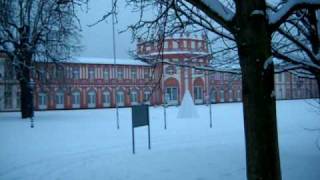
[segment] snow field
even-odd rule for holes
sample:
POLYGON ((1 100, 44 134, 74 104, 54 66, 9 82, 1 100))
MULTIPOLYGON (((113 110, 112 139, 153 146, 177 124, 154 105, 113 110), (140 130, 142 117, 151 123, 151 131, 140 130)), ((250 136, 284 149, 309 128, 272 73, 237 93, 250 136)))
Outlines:
MULTIPOLYGON (((176 106, 167 108, 167 130, 164 130, 163 113, 162 107, 150 107, 151 150, 148 150, 148 135, 146 127, 135 128, 136 155, 132 155, 131 118, 131 108, 119 108, 120 122, 120 130, 116 129, 115 109, 76 110, 70 111, 50 111, 36 112, 35 123, 35 128, 30 129, 30 122, 19 119, 19 113, 0 113, 0 180, 15 179, 31 180, 54 179, 80 180, 85 179, 106 179, 110 180, 117 179, 136 180, 141 179, 160 180, 183 179, 187 180, 224 179, 238 180, 246 179, 244 134, 242 112, 242 104, 238 103, 212 105, 213 128, 209 128, 209 106, 196 106, 200 118, 186 119, 176 118, 179 110, 176 106)), ((293 180, 304 179, 316 180, 320 178, 319 164, 320 160, 320 152, 317 148, 315 143, 319 135, 319 131, 310 131, 305 128, 320 128, 319 112, 308 104, 312 101, 298 100, 296 101, 281 101, 277 103, 278 110, 277 114, 278 118, 279 138, 283 179, 293 180)))

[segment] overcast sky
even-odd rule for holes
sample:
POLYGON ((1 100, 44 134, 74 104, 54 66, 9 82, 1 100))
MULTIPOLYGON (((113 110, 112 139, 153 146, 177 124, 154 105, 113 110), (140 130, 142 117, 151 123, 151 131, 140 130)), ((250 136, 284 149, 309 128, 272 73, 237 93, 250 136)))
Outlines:
MULTIPOLYGON (((79 17, 81 21, 82 27, 82 35, 81 42, 84 48, 77 56, 94 57, 113 57, 112 40, 112 23, 111 18, 106 21, 108 22, 102 22, 92 27, 88 27, 87 25, 94 23, 102 17, 106 11, 110 9, 111 4, 111 0, 93 0, 89 2, 89 8, 88 12, 81 12, 79 17)), ((135 43, 131 42, 131 32, 120 33, 116 33, 116 42, 117 58, 129 58, 128 51, 131 50, 135 50, 135 43)), ((116 26, 116 32, 123 30, 128 24, 135 22, 135 15, 128 10, 128 9, 124 7, 124 3, 119 5, 120 12, 118 18, 118 23, 116 26)))
MULTIPOLYGON (((88 12, 81 12, 79 16, 82 26, 82 33, 81 43, 84 48, 77 56, 92 57, 106 57, 111 58, 113 57, 112 40, 112 22, 110 17, 106 22, 102 22, 92 27, 88 27, 89 24, 92 24, 98 20, 110 9, 111 5, 111 0, 90 0, 89 3, 89 7, 88 12)), ((137 15, 131 12, 130 8, 125 7, 124 1, 118 0, 119 7, 118 22, 116 26, 116 53, 118 58, 128 58, 129 56, 128 51, 135 50, 135 42, 132 42, 131 33, 127 32, 119 34, 118 32, 123 30, 129 25, 137 21, 137 15)), ((277 2, 280 0, 270 0, 268 2, 277 2)))

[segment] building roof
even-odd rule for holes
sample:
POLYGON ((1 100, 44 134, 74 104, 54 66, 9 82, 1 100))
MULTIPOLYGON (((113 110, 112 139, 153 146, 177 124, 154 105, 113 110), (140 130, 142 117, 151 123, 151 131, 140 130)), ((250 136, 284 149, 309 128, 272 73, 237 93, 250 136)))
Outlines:
POLYGON ((134 59, 118 59, 117 57, 116 62, 117 63, 114 63, 114 59, 112 58, 93 57, 92 57, 75 57, 71 60, 65 62, 71 63, 86 64, 109 64, 126 65, 135 65, 144 66, 148 66, 150 65, 140 60, 134 59))

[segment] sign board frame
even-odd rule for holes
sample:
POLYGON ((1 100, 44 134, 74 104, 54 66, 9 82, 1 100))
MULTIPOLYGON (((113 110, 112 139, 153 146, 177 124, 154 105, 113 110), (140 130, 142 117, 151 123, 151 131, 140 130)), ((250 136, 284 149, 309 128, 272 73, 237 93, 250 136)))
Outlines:
POLYGON ((136 128, 144 126, 148 126, 148 149, 151 149, 150 129, 149 112, 149 106, 147 105, 138 105, 136 106, 132 106, 132 140, 133 154, 135 154, 135 139, 134 128, 136 128))

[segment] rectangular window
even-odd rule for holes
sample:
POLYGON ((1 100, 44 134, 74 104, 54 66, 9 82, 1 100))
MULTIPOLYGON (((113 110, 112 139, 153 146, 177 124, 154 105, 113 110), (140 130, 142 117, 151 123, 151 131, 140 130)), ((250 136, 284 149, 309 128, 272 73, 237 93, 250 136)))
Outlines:
POLYGON ((166 89, 166 93, 165 97, 166 96, 165 98, 167 103, 177 103, 178 99, 178 88, 176 87, 167 87, 166 89))
POLYGON ((89 67, 89 79, 91 80, 95 79, 95 72, 93 67, 89 67))
POLYGON ((150 73, 149 69, 144 69, 144 79, 149 79, 150 77, 150 73))
POLYGON ((137 79, 137 70, 138 69, 135 68, 131 69, 131 79, 137 79))
POLYGON ((194 94, 195 98, 194 96, 195 100, 200 100, 201 98, 201 101, 203 97, 202 88, 198 86, 195 86, 194 89, 194 94))
POLYGON ((109 69, 105 68, 103 74, 103 76, 104 80, 108 80, 109 78, 109 69))
POLYGON ((60 66, 56 68, 55 73, 55 78, 58 80, 63 80, 64 78, 64 72, 63 67, 60 67, 60 66))
POLYGON ((117 71, 117 78, 119 79, 123 79, 123 69, 122 68, 118 68, 117 71))
POLYGON ((193 49, 197 48, 195 46, 195 41, 191 41, 191 48, 193 49))
POLYGON ((164 49, 167 49, 168 47, 168 41, 165 41, 164 44, 164 49))
POLYGON ((80 72, 79 67, 73 67, 72 70, 72 78, 76 80, 79 79, 80 79, 80 72))
POLYGON ((200 40, 198 43, 198 49, 202 48, 202 42, 200 40))
POLYGON ((47 107, 47 97, 46 93, 39 93, 39 108, 42 109, 46 109, 47 107))

